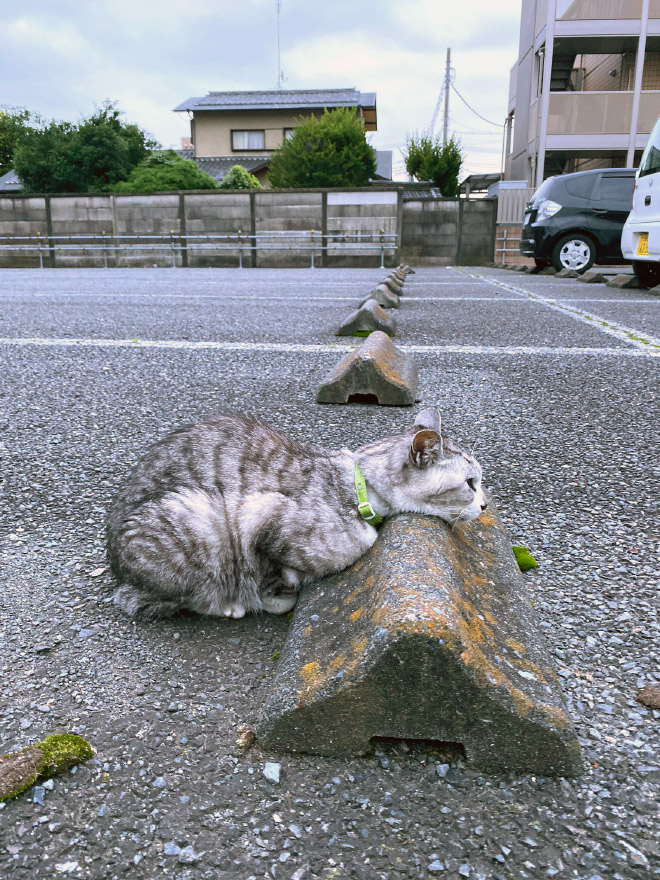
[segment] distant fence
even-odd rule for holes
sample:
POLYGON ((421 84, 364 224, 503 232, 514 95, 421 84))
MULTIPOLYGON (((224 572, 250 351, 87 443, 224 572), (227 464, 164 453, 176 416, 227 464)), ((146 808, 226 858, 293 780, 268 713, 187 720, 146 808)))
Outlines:
POLYGON ((499 263, 532 264, 531 260, 522 256, 519 249, 522 227, 526 206, 536 190, 532 187, 516 189, 499 188, 498 197, 497 226, 494 260, 499 263))
POLYGON ((494 259, 496 201, 429 198, 420 190, 397 184, 386 187, 357 188, 349 190, 283 190, 183 192, 147 195, 110 194, 96 195, 0 195, 0 267, 159 266, 195 267, 200 266, 384 266, 403 261, 442 265, 458 264, 475 265, 494 259))
POLYGON ((239 230, 236 234, 218 235, 180 235, 172 232, 168 235, 137 235, 115 236, 111 234, 56 236, 0 236, 0 266, 5 256, 38 255, 40 268, 64 255, 81 260, 89 258, 97 264, 101 260, 105 268, 122 265, 128 262, 155 256, 160 259, 165 254, 169 255, 172 267, 187 265, 193 255, 219 256, 228 253, 237 254, 237 267, 242 268, 255 262, 255 252, 266 251, 309 253, 310 268, 315 268, 320 257, 329 252, 336 255, 348 250, 353 255, 379 254, 381 268, 385 268, 385 259, 397 251, 397 235, 380 232, 376 235, 365 233, 323 235, 321 231, 313 229, 305 232, 263 231, 253 236, 239 230))

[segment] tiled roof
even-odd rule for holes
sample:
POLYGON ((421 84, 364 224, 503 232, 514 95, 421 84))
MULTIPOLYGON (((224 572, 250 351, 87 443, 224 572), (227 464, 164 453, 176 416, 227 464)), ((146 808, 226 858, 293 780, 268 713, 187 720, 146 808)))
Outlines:
MULTIPOLYGON (((251 173, 262 168, 267 167, 270 161, 270 156, 266 155, 259 156, 255 155, 251 156, 242 155, 240 156, 218 157, 201 157, 195 159, 197 166, 212 177, 219 183, 234 165, 240 165, 251 173)), ((186 158, 195 158, 191 155, 184 154, 193 151, 178 151, 186 158)))
POLYGON ((203 97, 191 97, 175 108, 175 112, 188 110, 193 111, 233 109, 231 110, 245 110, 274 108, 281 109, 308 109, 312 108, 349 106, 376 107, 376 93, 361 93, 354 88, 338 89, 246 91, 236 92, 211 92, 203 97))
POLYGON ((22 191, 22 185, 15 171, 13 169, 0 176, 0 192, 18 192, 22 191))

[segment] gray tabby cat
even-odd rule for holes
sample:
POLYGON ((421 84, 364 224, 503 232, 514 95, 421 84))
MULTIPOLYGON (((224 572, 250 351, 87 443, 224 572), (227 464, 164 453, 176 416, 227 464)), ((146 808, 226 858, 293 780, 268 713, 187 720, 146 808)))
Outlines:
POLYGON ((301 585, 352 565, 377 539, 376 523, 400 511, 435 515, 446 521, 470 521, 486 509, 479 462, 440 433, 440 418, 436 408, 420 411, 409 431, 370 443, 358 449, 333 452, 297 443, 255 419, 226 414, 175 430, 159 442, 140 460, 109 512, 107 523, 107 546, 111 569, 119 584, 113 601, 127 613, 155 617, 171 615, 181 610, 238 618, 250 611, 285 612, 294 607, 301 585))

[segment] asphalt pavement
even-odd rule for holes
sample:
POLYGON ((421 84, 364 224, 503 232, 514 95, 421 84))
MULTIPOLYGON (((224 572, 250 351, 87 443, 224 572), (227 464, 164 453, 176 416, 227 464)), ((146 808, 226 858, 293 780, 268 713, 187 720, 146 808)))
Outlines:
POLYGON ((513 542, 528 545, 540 567, 526 576, 584 753, 585 771, 578 779, 487 776, 474 772, 457 756, 425 743, 379 744, 371 756, 348 760, 273 754, 255 746, 243 756, 236 746, 238 726, 256 722, 288 628, 288 619, 266 616, 230 621, 190 616, 155 623, 131 622, 112 606, 103 545, 104 510, 138 457, 171 427, 230 408, 260 416, 296 438, 329 447, 356 446, 410 424, 410 410, 361 405, 325 406, 314 403, 319 383, 353 342, 332 334, 384 274, 381 270, 1 270, 0 279, 0 752, 9 752, 57 731, 77 732, 91 742, 95 759, 0 806, 0 877, 23 880, 53 877, 207 880, 371 878, 642 880, 660 875, 660 714, 635 700, 640 687, 660 685, 657 554, 660 327, 660 299, 648 293, 491 269, 420 268, 407 280, 395 342, 414 357, 420 374, 420 405, 439 405, 446 433, 475 451, 513 542), (279 783, 263 776, 266 762, 280 764, 279 783))

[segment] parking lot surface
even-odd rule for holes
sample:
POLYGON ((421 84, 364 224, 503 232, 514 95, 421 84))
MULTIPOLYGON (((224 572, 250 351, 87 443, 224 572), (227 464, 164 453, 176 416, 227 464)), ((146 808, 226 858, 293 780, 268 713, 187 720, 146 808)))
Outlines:
POLYGON ((314 402, 319 383, 353 342, 332 334, 384 274, 381 270, 3 270, 0 274, 0 659, 0 752, 8 752, 58 731, 78 732, 92 743, 96 759, 1 806, 0 813, 0 877, 22 880, 50 877, 307 880, 311 878, 560 878, 639 880, 660 875, 660 713, 635 701, 639 687, 660 684, 657 551, 660 328, 660 299, 648 293, 490 269, 420 268, 406 282, 395 343, 413 356, 420 372, 420 406, 439 405, 445 432, 474 450, 513 541, 529 546, 540 567, 525 576, 585 754, 584 775, 572 780, 480 776, 455 757, 415 743, 378 747, 370 757, 348 760, 270 754, 257 745, 242 757, 236 747, 237 727, 256 722, 288 628, 287 619, 267 616, 228 621, 189 616, 153 623, 128 620, 110 602, 112 583, 105 566, 102 524, 108 503, 138 457, 171 427, 230 408, 258 415, 296 438, 328 447, 357 446, 410 424, 411 410, 359 405, 322 407, 314 402), (282 763, 279 785, 263 777, 265 761, 282 763))

